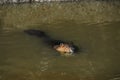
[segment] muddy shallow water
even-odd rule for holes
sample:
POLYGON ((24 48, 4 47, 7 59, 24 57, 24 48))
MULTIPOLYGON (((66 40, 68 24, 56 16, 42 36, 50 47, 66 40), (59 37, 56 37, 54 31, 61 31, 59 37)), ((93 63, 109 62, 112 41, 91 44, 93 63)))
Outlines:
POLYGON ((116 0, 116 1, 109 0, 105 1, 96 0, 88 1, 82 1, 78 3, 62 3, 28 4, 22 4, 16 5, 18 4, 8 5, 0 5, 0 80, 120 80, 120 23, 120 2, 116 0), (27 35, 23 31, 27 29, 32 29, 30 28, 41 30, 46 32, 50 36, 55 39, 58 39, 66 41, 71 41, 79 47, 80 51, 76 55, 72 56, 62 56, 57 52, 45 44, 43 42, 41 39, 36 37, 27 35))
MULTIPOLYGON (((116 18, 112 16, 111 20, 110 21, 106 21, 106 20, 110 20, 105 17, 105 21, 101 22, 101 17, 99 20, 91 22, 92 20, 87 23, 88 22, 83 21, 83 23, 76 22, 74 19, 70 20, 62 20, 62 22, 57 23, 49 22, 50 23, 44 22, 41 26, 36 23, 26 22, 15 18, 17 16, 11 17, 8 12, 5 16, 6 17, 1 17, 0 40, 0 80, 120 80, 120 27, 120 22, 118 17, 120 17, 120 16, 116 14, 116 18), (63 56, 59 55, 59 53, 52 49, 48 46, 43 43, 41 39, 33 36, 29 36, 22 31, 26 29, 32 29, 37 29, 45 31, 50 36, 53 38, 68 41, 73 41, 80 49, 80 50, 77 55, 71 56, 63 56), (9 19, 10 17, 11 21, 5 22, 5 20, 9 19), (15 19, 16 25, 13 20, 15 19), (26 25, 27 23, 27 27, 25 27, 26 25), (22 24, 19 23, 21 22, 22 24), (34 25, 29 25, 32 24, 34 25), (13 26, 15 27, 10 27, 13 26)), ((8 11, 10 14, 14 14, 18 12, 16 12, 8 11)), ((17 15, 20 16, 21 19, 21 15, 17 15)), ((113 15, 115 16, 114 14, 110 14, 113 15)), ((55 22, 59 21, 55 19, 57 21, 55 22)))

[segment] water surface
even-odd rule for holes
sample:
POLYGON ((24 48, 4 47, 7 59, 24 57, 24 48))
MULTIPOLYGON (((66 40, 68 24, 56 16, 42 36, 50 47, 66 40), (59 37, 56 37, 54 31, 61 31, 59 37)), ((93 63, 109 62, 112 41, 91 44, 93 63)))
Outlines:
POLYGON ((66 23, 55 25, 50 25, 43 28, 37 28, 40 29, 45 30, 49 35, 55 38, 64 40, 68 41, 69 40, 73 41, 77 46, 81 47, 81 50, 78 55, 66 57, 64 56, 60 56, 59 53, 53 50, 47 46, 43 43, 42 42, 40 38, 35 37, 27 35, 21 30, 12 31, 8 30, 1 30, 0 37, 0 76, 1 80, 19 80, 23 79, 28 80, 28 79, 32 80, 36 79, 41 80, 41 79, 46 80, 50 79, 51 80, 54 78, 57 80, 62 80, 60 79, 67 80, 65 79, 73 80, 77 79, 78 80, 82 79, 83 80, 109 80, 117 75, 119 75, 120 71, 119 67, 120 67, 119 59, 120 53, 120 46, 120 36, 119 38, 120 32, 120 26, 119 22, 114 22, 116 23, 109 23, 105 25, 94 25, 82 24, 66 23), (52 27, 53 28, 48 28, 48 27, 52 27))
POLYGON ((78 3, 60 3, 30 4, 26 4, 0 5, 0 80, 120 80, 120 23, 120 2, 116 0, 112 1, 101 1, 99 0, 85 1, 84 0, 78 3), (38 29, 44 31, 53 38, 62 40, 67 41, 71 41, 75 43, 81 50, 76 55, 72 56, 61 56, 60 54, 43 43, 43 41, 39 38, 25 34, 23 31, 27 29, 38 29))

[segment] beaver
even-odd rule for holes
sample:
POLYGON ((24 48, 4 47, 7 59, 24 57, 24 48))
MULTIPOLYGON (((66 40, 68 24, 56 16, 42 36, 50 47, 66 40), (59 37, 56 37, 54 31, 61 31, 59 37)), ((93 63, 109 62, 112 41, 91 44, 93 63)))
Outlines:
POLYGON ((33 35, 39 37, 43 39, 44 43, 46 43, 54 49, 59 52, 61 52, 59 53, 64 55, 65 54, 69 55, 68 54, 70 55, 74 53, 78 52, 78 47, 77 46, 72 43, 74 42, 68 42, 60 40, 53 39, 48 35, 44 32, 40 30, 30 29, 26 30, 24 30, 24 32, 30 35, 33 35))

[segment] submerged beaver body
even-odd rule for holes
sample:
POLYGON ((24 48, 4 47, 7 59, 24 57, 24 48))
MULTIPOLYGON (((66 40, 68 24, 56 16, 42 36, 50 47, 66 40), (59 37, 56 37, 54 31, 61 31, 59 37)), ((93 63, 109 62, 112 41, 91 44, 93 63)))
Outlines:
POLYGON ((78 47, 73 44, 74 43, 67 42, 60 40, 53 39, 46 34, 45 32, 38 30, 28 29, 30 30, 25 30, 24 32, 30 35, 32 35, 42 38, 45 43, 46 43, 54 49, 59 52, 61 52, 59 53, 64 55, 65 54, 72 54, 78 51, 78 47))

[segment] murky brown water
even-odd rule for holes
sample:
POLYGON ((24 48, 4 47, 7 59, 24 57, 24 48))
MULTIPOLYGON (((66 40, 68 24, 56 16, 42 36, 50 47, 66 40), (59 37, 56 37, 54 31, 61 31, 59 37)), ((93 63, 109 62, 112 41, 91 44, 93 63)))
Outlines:
POLYGON ((119 50, 120 42, 120 36, 119 38, 120 32, 120 24, 118 23, 110 23, 106 25, 102 25, 102 26, 98 25, 76 24, 68 23, 72 25, 71 26, 65 23, 63 24, 60 25, 59 23, 57 28, 56 26, 58 25, 50 25, 47 27, 44 27, 43 31, 44 29, 51 36, 58 39, 69 40, 73 41, 74 43, 80 47, 81 47, 81 51, 77 55, 68 57, 61 56, 55 51, 50 49, 48 46, 44 45, 40 39, 35 37, 29 36, 25 34, 20 30, 13 31, 5 30, 1 30, 0 37, 0 76, 1 80, 22 80, 20 79, 28 80, 33 80, 37 79, 39 80, 43 79, 44 80, 49 80, 47 79, 53 80, 54 78, 57 80, 62 80, 60 79, 66 80, 68 79, 73 80, 77 79, 78 80, 82 79, 83 80, 99 80, 104 79, 108 80, 113 77, 120 74, 120 62, 119 64, 120 59, 120 48, 119 50), (48 27, 52 27, 52 28, 53 29, 49 28, 48 27))
MULTIPOLYGON (((1 25, 0 32, 0 80, 120 80, 120 27, 120 21, 112 21, 112 19, 111 18, 110 22, 98 23, 79 23, 71 20, 63 21, 60 23, 48 23, 41 25, 33 26, 29 28, 33 28, 45 31, 47 33, 52 37, 58 39, 69 41, 73 41, 75 44, 81 48, 81 50, 78 55, 66 57, 64 56, 60 56, 59 53, 53 50, 44 44, 41 40, 42 39, 32 36, 27 35, 22 31, 25 29, 29 29, 28 25, 24 29, 23 26, 14 28, 12 26, 12 28, 5 26, 7 22, 5 22, 1 25)), ((17 25, 19 24, 14 24, 17 25)))

